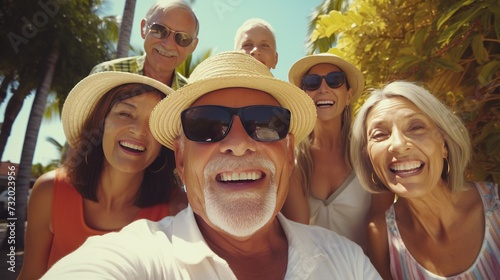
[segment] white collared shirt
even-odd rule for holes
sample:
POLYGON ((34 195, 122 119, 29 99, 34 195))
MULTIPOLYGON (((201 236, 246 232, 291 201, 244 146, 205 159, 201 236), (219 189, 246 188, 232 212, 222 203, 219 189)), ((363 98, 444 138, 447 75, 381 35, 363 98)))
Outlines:
MULTIPOLYGON (((167 217, 158 222, 140 220, 132 223, 117 233, 111 233, 101 236, 91 237, 76 251, 57 262, 42 279, 236 279, 227 262, 214 253, 207 245, 196 223, 192 209, 188 207, 174 217, 167 217)), ((282 214, 278 214, 279 221, 286 235, 289 245, 287 269, 285 279, 381 279, 377 272, 359 246, 333 232, 320 227, 303 225, 287 220, 282 214)))

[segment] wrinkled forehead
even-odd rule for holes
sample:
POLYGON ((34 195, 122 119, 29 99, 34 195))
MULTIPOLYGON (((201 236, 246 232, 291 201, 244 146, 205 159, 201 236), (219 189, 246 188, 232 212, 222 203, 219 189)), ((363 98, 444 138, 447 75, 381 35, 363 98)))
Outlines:
POLYGON ((250 23, 242 27, 241 32, 239 38, 241 41, 243 38, 252 37, 266 37, 266 39, 274 43, 275 43, 275 36, 273 32, 266 26, 260 23, 250 23))

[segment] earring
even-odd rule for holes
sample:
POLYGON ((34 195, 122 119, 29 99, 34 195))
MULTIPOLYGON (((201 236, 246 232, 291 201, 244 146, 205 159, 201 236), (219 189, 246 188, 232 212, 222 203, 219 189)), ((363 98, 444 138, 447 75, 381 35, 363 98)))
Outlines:
POLYGON ((151 173, 157 173, 164 169, 165 168, 167 164, 167 159, 165 162, 161 167, 161 168, 155 171, 152 171, 150 170, 151 173))
POLYGON ((447 167, 447 171, 446 175, 449 175, 450 171, 450 166, 447 158, 444 158, 443 168, 443 170, 445 165, 447 167))
POLYGON ((375 182, 374 174, 372 171, 371 176, 371 180, 375 186, 378 186, 378 184, 379 183, 375 182))
POLYGON ((88 163, 87 156, 89 155, 86 154, 84 159, 85 159, 86 164, 89 165, 88 163))

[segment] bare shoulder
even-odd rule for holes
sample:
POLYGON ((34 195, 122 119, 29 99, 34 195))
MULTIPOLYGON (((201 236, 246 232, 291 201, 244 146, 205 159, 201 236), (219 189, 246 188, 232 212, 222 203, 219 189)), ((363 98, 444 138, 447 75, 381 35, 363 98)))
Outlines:
POLYGON ((48 193, 52 194, 53 188, 55 183, 56 175, 56 170, 54 170, 46 173, 41 176, 36 180, 32 189, 31 197, 32 196, 45 195, 48 193))
POLYGON ((384 236, 386 236, 387 230, 386 225, 385 214, 386 213, 382 212, 371 217, 368 223, 368 232, 369 238, 371 237, 380 238, 384 236))
POLYGON ((371 218, 368 224, 367 232, 368 250, 367 254, 370 260, 374 266, 383 278, 384 279, 392 279, 389 265, 390 261, 388 244, 387 230, 385 217, 385 213, 379 213, 371 218))
POLYGON ((31 192, 29 201, 28 206, 28 212, 36 212, 47 209, 52 209, 46 205, 52 205, 52 199, 53 193, 56 177, 56 171, 54 170, 44 174, 38 178, 35 182, 31 192))

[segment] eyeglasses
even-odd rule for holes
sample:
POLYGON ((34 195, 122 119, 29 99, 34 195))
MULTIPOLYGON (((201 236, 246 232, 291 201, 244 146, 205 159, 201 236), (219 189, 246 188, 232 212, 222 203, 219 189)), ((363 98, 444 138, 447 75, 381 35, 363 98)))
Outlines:
POLYGON ((247 134, 253 139, 260 142, 275 142, 283 139, 288 135, 291 116, 290 111, 282 107, 261 105, 234 108, 212 105, 207 105, 188 108, 181 113, 181 120, 184 133, 187 139, 195 142, 210 143, 221 141, 227 136, 232 126, 235 114, 239 117, 247 134))
POLYGON ((156 23, 152 23, 152 24, 148 26, 150 32, 154 37, 158 39, 162 39, 168 37, 172 32, 174 35, 174 39, 177 45, 182 46, 180 47, 185 47, 189 46, 192 42, 194 38, 192 36, 185 32, 174 31, 166 26, 156 23))
POLYGON ((311 91, 316 90, 320 87, 324 78, 327 84, 330 88, 338 88, 342 86, 345 82, 346 77, 344 72, 335 71, 327 74, 323 76, 317 74, 313 74, 305 75, 302 79, 302 85, 303 89, 311 91))

